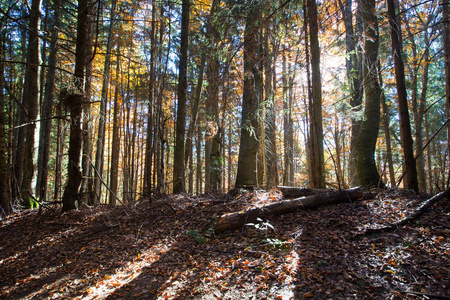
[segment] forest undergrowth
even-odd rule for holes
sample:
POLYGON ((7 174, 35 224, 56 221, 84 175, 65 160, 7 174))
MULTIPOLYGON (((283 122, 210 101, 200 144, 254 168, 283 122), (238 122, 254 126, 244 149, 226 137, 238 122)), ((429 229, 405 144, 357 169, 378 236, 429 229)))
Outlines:
POLYGON ((444 198, 414 222, 393 232, 367 235, 364 230, 391 224, 412 212, 427 197, 395 190, 380 193, 374 199, 334 205, 272 217, 254 224, 248 224, 240 230, 230 231, 216 235, 211 229, 219 216, 226 213, 242 210, 280 200, 282 193, 257 191, 232 197, 226 195, 170 196, 151 202, 144 200, 122 207, 111 208, 107 206, 92 208, 87 207, 64 214, 55 209, 44 209, 40 216, 37 209, 18 212, 2 220, 0 230, 0 299, 301 299, 305 298, 324 299, 450 299, 450 201, 444 198))

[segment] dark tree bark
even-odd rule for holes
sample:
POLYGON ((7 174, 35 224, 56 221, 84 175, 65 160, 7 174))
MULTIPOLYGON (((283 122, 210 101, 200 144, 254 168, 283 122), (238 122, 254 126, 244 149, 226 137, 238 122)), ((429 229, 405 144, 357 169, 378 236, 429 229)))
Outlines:
POLYGON ((405 80, 405 75, 404 66, 402 58, 402 37, 400 23, 399 19, 396 15, 394 0, 387 0, 389 17, 389 21, 391 28, 391 37, 394 59, 396 80, 398 101, 399 117, 400 129, 402 145, 405 163, 405 168, 406 174, 405 181, 405 188, 417 191, 419 190, 418 185, 416 163, 414 156, 412 134, 408 109, 407 94, 405 80))
POLYGON ((35 169, 33 160, 35 151, 35 135, 36 125, 34 121, 37 119, 39 107, 39 89, 38 85, 39 73, 39 28, 41 16, 40 12, 41 0, 33 0, 31 5, 29 30, 28 37, 28 49, 27 62, 25 74, 25 79, 23 95, 23 102, 27 102, 27 113, 25 123, 27 123, 25 133, 24 155, 23 170, 23 175, 21 189, 21 194, 24 201, 28 203, 30 197, 34 197, 34 188, 32 187, 32 183, 35 169))
MULTIPOLYGON (((443 10, 443 18, 442 23, 444 56, 445 72, 445 79, 446 87, 445 85, 446 97, 445 106, 447 118, 450 118, 450 26, 449 9, 450 11, 449 5, 450 5, 448 0, 442 0, 443 10)), ((447 126, 447 152, 450 156, 450 122, 447 126)), ((449 172, 447 182, 448 187, 450 179, 450 174, 449 172)), ((450 164, 450 158, 448 163, 450 164)))
POLYGON ((208 73, 208 94, 206 106, 207 128, 205 136, 205 192, 210 192, 217 191, 218 177, 219 172, 214 168, 218 167, 218 159, 220 159, 220 151, 218 142, 219 112, 218 106, 219 98, 219 71, 220 64, 218 58, 213 54, 209 54, 208 73))
POLYGON ((259 142, 257 138, 258 122, 258 115, 259 105, 255 90, 255 74, 258 70, 256 53, 257 41, 257 23, 259 19, 258 9, 254 6, 249 8, 246 20, 244 38, 244 77, 243 96, 240 139, 240 145, 237 172, 235 184, 236 187, 253 187, 257 185, 257 155, 259 146, 259 142))
MULTIPOLYGON (((119 119, 120 121, 119 112, 119 97, 120 87, 121 83, 117 81, 115 84, 114 109, 113 118, 113 129, 111 147, 111 153, 110 176, 109 203, 111 206, 115 206, 117 201, 118 177, 119 161, 120 144, 119 131, 119 119)), ((116 60, 116 78, 119 79, 120 71, 120 43, 118 45, 116 60)))
POLYGON ((181 193, 185 192, 185 138, 186 116, 187 79, 188 48, 189 40, 189 20, 190 0, 183 0, 182 3, 181 37, 179 70, 178 95, 178 104, 177 109, 176 130, 175 145, 174 156, 173 179, 173 193, 181 193))
MULTIPOLYGON (((11 199, 9 181, 10 176, 9 175, 7 155, 7 149, 6 140, 6 127, 5 108, 5 104, 4 93, 0 92, 0 141, 2 141, 0 144, 0 216, 4 214, 8 215, 12 212, 11 199)), ((2 31, 3 27, 3 23, 4 19, 2 17, 0 20, 0 31, 2 34, 0 36, 0 91, 4 90, 4 46, 5 34, 2 31)))
POLYGON ((373 186, 377 187, 384 186, 380 178, 375 161, 375 150, 380 124, 380 103, 381 91, 377 76, 377 67, 379 40, 378 31, 378 22, 375 10, 375 0, 362 0, 362 14, 365 27, 364 60, 363 82, 365 95, 364 119, 362 122, 359 135, 355 145, 355 165, 357 173, 358 184, 365 187, 373 186))
POLYGON ((85 79, 85 102, 83 106, 83 119, 82 130, 83 134, 82 149, 82 181, 80 189, 80 194, 84 194, 88 193, 89 197, 83 197, 79 199, 80 203, 86 201, 92 204, 94 200, 93 188, 93 177, 92 175, 93 171, 91 165, 93 145, 92 136, 93 135, 92 128, 93 119, 91 115, 91 110, 90 101, 92 93, 93 62, 94 57, 93 48, 94 19, 92 14, 100 9, 101 2, 99 1, 97 9, 90 10, 88 14, 87 35, 88 35, 87 40, 86 56, 88 60, 86 64, 85 79))
POLYGON ((322 109, 322 96, 320 62, 320 49, 318 37, 317 5, 315 0, 307 0, 309 32, 310 37, 311 67, 312 106, 310 109, 310 139, 309 143, 311 148, 310 153, 310 158, 311 178, 310 178, 312 186, 316 188, 325 188, 325 170, 324 159, 323 136, 322 109))
POLYGON ((77 28, 76 50, 75 61, 75 80, 74 85, 77 93, 65 95, 64 100, 71 113, 70 135, 68 155, 68 177, 67 184, 64 191, 63 198, 63 204, 62 211, 65 212, 76 208, 77 201, 79 197, 79 189, 82 177, 80 167, 80 159, 82 147, 82 129, 81 127, 83 102, 85 98, 84 89, 85 70, 87 61, 86 53, 87 49, 87 25, 90 0, 79 0, 77 12, 78 13, 77 28))

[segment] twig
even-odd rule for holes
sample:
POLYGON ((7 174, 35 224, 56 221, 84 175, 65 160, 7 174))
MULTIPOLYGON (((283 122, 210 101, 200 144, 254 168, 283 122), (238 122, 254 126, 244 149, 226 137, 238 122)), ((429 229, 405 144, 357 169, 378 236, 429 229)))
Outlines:
POLYGON ((450 300, 450 296, 441 295, 437 295, 426 293, 417 292, 409 291, 396 291, 397 293, 406 294, 410 294, 419 296, 423 296, 432 299, 441 299, 450 300))

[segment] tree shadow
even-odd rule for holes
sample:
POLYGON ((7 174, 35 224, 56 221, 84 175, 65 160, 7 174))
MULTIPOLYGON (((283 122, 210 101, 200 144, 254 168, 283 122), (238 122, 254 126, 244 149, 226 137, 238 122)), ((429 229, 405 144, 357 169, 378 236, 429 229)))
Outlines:
POLYGON ((0 298, 41 298, 70 295, 78 295, 91 286, 97 283, 135 259, 137 251, 136 234, 134 226, 128 226, 128 223, 134 222, 133 217, 123 213, 123 209, 100 208, 84 211, 74 211, 66 214, 54 213, 44 213, 42 217, 33 212, 24 217, 14 220, 0 228, 0 239, 7 242, 3 243, 0 253, 0 298))

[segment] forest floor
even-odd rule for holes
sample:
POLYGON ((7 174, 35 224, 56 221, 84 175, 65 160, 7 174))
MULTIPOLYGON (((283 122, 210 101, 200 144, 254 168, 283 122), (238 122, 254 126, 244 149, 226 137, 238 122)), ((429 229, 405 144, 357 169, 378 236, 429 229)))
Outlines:
POLYGON ((364 235, 365 229, 389 224, 405 216, 426 198, 399 191, 391 191, 380 194, 374 199, 329 206, 277 216, 238 230, 215 234, 210 229, 217 217, 223 214, 280 200, 281 193, 256 191, 232 198, 225 195, 171 196, 151 202, 142 200, 131 205, 113 208, 106 207, 86 208, 62 214, 58 210, 44 209, 41 216, 37 210, 22 211, 2 220, 0 224, 0 299, 19 299, 304 299, 426 299, 439 296, 443 299, 450 299, 450 201, 446 199, 440 201, 416 221, 391 233, 364 235))

